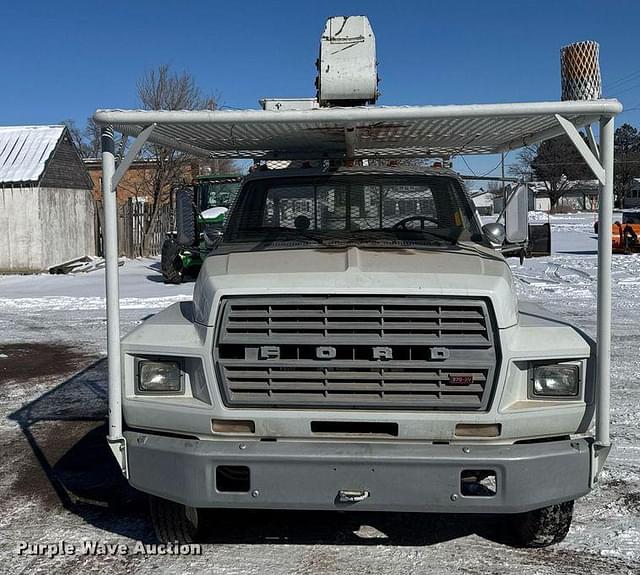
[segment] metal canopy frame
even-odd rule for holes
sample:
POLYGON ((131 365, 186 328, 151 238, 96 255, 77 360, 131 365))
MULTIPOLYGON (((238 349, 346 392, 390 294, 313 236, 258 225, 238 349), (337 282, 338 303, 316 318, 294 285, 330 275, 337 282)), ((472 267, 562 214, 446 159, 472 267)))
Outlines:
POLYGON ((208 158, 295 159, 321 158, 424 157, 439 157, 460 154, 498 154, 562 134, 564 130, 556 116, 560 116, 579 129, 598 121, 601 116, 619 113, 622 106, 615 100, 593 100, 589 101, 437 106, 328 108, 292 111, 233 110, 211 111, 188 111, 100 110, 93 116, 97 123, 111 126, 120 133, 136 137, 151 125, 156 124, 148 141, 195 155, 208 158))
MULTIPOLYGON (((109 394, 109 443, 126 476, 126 446, 122 431, 122 390, 121 369, 116 186, 145 143, 158 144, 200 157, 243 159, 333 159, 439 157, 474 154, 495 154, 537 143, 564 134, 568 136, 600 183, 599 222, 609 222, 613 211, 614 117, 623 110, 617 99, 584 101, 438 106, 326 108, 295 111, 185 111, 97 110, 93 119, 102 126, 102 188, 105 216, 105 236, 109 394), (136 138, 116 170, 115 159, 114 130, 136 138), (599 147, 590 125, 599 121, 599 147), (580 134, 579 129, 585 129, 587 143, 580 134)), ((611 304, 611 225, 600 225, 598 239, 596 445, 592 473, 594 479, 602 464, 610 446, 609 415, 610 392, 611 304)))

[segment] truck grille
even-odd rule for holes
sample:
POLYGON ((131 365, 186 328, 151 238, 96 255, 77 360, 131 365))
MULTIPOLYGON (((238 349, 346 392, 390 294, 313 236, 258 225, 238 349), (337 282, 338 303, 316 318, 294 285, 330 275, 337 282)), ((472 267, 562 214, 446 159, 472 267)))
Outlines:
POLYGON ((231 407, 411 409, 487 410, 499 360, 488 304, 482 299, 381 296, 288 296, 240 297, 224 298, 221 303, 214 354, 224 403, 231 407))

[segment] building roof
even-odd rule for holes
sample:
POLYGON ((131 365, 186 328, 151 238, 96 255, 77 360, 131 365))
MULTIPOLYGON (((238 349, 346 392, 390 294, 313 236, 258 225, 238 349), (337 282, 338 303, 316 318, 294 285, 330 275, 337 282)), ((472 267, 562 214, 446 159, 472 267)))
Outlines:
POLYGON ((59 125, 52 126, 22 126, 0 127, 0 183, 23 183, 39 181, 45 170, 48 161, 52 155, 65 131, 65 126, 59 125))

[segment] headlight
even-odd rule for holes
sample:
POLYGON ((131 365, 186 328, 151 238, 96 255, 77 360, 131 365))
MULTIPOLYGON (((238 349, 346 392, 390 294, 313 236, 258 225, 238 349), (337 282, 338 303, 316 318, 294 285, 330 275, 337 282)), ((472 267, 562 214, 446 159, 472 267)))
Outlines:
POLYGON ((155 361, 141 360, 138 364, 138 372, 137 391, 145 393, 183 393, 183 383, 182 372, 180 362, 176 361, 155 361))
POLYGON ((580 376, 580 370, 578 365, 564 364, 549 364, 545 365, 535 365, 532 367, 531 384, 531 390, 534 397, 539 396, 548 397, 574 397, 578 395, 580 376))

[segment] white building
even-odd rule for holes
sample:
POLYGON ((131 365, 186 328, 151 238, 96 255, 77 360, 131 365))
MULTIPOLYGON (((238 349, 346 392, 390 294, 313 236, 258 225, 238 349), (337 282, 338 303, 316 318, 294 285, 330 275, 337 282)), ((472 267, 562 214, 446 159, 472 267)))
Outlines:
POLYGON ((0 127, 0 272, 38 272, 71 259, 95 253, 93 183, 65 126, 16 126, 12 127, 0 127))
POLYGON ((469 190, 469 194, 477 210, 479 215, 492 215, 494 212, 494 199, 493 194, 480 188, 476 190, 469 190))
POLYGON ((622 209, 636 208, 640 208, 640 178, 634 178, 631 184, 630 189, 625 195, 623 199, 622 209))
MULTIPOLYGON (((596 211, 598 206, 598 199, 599 189, 598 180, 580 180, 570 181, 566 183, 566 189, 558 202, 556 209, 563 211, 596 211)), ((539 181, 528 182, 530 193, 530 210, 549 212, 551 205, 549 196, 545 182, 539 181)))

